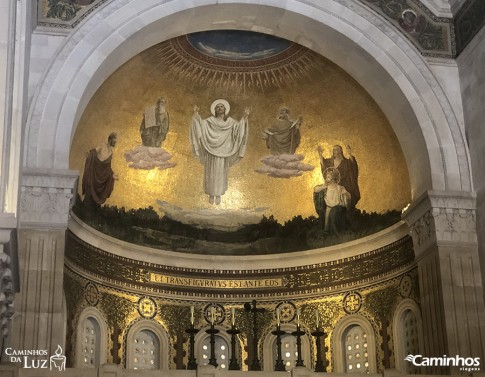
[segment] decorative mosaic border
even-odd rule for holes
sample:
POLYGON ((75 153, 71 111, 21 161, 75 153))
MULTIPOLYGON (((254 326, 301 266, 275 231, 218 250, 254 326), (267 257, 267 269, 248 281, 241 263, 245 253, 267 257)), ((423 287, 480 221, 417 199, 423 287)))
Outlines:
POLYGON ((328 292, 374 282, 410 268, 414 263, 414 255, 411 237, 407 236, 382 248, 350 258, 305 266, 276 269, 246 270, 214 270, 183 268, 159 265, 118 256, 96 248, 86 243, 69 232, 66 243, 66 264, 75 271, 115 287, 124 287, 133 290, 146 290, 154 293, 181 296, 208 297, 278 297, 284 295, 298 296, 328 292), (154 279, 153 276, 162 276, 167 278, 154 279))
POLYGON ((371 8, 389 21, 419 49, 423 56, 451 58, 455 56, 455 44, 453 19, 437 17, 418 0, 359 0, 364 4, 371 8))
POLYGON ((81 21, 91 14, 97 9, 110 0, 44 0, 38 0, 37 11, 37 25, 41 27, 70 31, 78 26, 81 21), (85 3, 89 3, 89 1, 93 1, 89 4, 83 4, 85 3))

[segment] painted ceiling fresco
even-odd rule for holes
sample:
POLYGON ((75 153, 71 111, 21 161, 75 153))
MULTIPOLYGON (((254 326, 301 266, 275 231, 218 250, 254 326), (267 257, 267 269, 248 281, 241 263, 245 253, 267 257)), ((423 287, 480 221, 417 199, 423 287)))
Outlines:
POLYGON ((156 45, 130 60, 105 81, 86 107, 72 140, 70 167, 81 172, 79 192, 84 200, 77 212, 85 221, 110 234, 115 220, 101 224, 101 215, 118 219, 119 228, 123 226, 120 217, 127 217, 136 234, 114 236, 145 244, 158 240, 157 247, 174 250, 197 251, 209 249, 224 253, 227 248, 236 249, 243 243, 250 244, 251 253, 286 251, 324 246, 326 238, 333 237, 335 243, 366 235, 362 227, 370 226, 375 231, 398 220, 400 211, 410 200, 409 176, 400 146, 386 118, 370 96, 347 74, 328 60, 295 43, 251 32, 217 31, 179 37, 156 45), (260 240, 287 232, 282 226, 311 229, 315 237, 287 250, 279 243, 266 244, 260 240), (145 231, 146 222, 160 220, 167 222, 149 234, 145 231), (160 239, 174 232, 184 239, 160 244, 160 239), (186 242, 187 232, 204 240, 204 245, 186 242))

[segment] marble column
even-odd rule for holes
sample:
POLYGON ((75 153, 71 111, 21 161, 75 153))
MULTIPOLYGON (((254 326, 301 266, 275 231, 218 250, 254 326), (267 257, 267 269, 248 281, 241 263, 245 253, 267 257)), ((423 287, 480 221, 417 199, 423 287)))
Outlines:
MULTIPOLYGON (((438 357, 444 356, 480 357, 483 363, 485 359, 485 310, 478 252, 476 220, 476 197, 473 193, 429 191, 414 202, 403 214, 403 219, 410 226, 419 274, 420 296, 423 322, 424 348, 421 352, 423 356, 438 357)), ((427 369, 426 373, 459 373, 458 367, 449 369, 436 367, 427 369)))
POLYGON ((57 170, 25 169, 22 176, 20 206, 19 242, 18 246, 20 273, 20 291, 15 301, 15 314, 12 325, 12 335, 9 340, 9 346, 18 349, 37 349, 48 350, 49 354, 53 354, 59 344, 65 350, 65 307, 63 289, 63 276, 65 237, 70 207, 74 195, 78 175, 77 171, 57 170))

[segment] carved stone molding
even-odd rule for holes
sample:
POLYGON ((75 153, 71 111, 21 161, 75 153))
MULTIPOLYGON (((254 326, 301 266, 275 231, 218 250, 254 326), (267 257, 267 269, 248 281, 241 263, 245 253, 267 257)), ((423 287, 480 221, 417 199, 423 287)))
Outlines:
POLYGON ((21 227, 47 228, 67 228, 67 223, 72 200, 75 195, 75 191, 78 175, 78 171, 64 170, 32 169, 24 169, 22 176, 22 181, 20 205, 20 214, 19 218, 21 227))
POLYGON ((9 216, 3 213, 0 217, 0 337, 7 337, 9 330, 9 321, 12 317, 14 313, 13 303, 15 292, 18 291, 18 273, 16 233, 15 229, 16 225, 16 220, 14 216, 9 216))
POLYGON ((473 193, 451 192, 443 192, 429 191, 414 202, 403 214, 403 220, 409 225, 415 248, 417 252, 425 250, 431 245, 441 243, 452 243, 456 242, 469 244, 477 242, 476 215, 476 195, 473 193))

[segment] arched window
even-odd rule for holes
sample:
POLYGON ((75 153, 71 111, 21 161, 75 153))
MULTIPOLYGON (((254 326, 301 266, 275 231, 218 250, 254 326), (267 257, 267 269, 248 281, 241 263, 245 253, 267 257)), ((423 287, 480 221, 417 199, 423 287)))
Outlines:
MULTIPOLYGON (((419 344, 418 333, 417 320, 416 316, 412 310, 406 310, 403 320, 404 343, 406 355, 415 355, 419 354, 419 344)), ((407 372, 415 374, 419 372, 419 368, 411 363, 407 364, 407 372)))
POLYGON ((87 307, 79 316, 77 328, 75 366, 78 368, 86 368, 97 367, 107 362, 108 329, 102 313, 97 309, 93 307, 87 307))
POLYGON ((157 337, 152 331, 148 330, 141 330, 135 335, 134 342, 133 365, 133 369, 159 369, 160 360, 159 359, 160 349, 160 345, 159 341, 157 337))
POLYGON ((94 367, 100 365, 99 361, 100 339, 100 330, 98 322, 92 317, 87 317, 83 322, 83 327, 81 343, 82 343, 81 350, 81 357, 82 363, 84 367, 94 367))
MULTIPOLYGON (((284 334, 281 339, 282 344, 281 346, 282 348, 281 353, 283 362, 287 371, 289 371, 295 367, 296 362, 298 354, 297 349, 296 341, 296 337, 290 334, 284 334)), ((277 355, 277 343, 275 338, 273 345, 273 359, 276 363, 277 355)))
POLYGON ((340 373, 376 373, 377 369, 376 352, 376 344, 375 340, 374 329, 368 319, 359 314, 352 314, 344 317, 338 322, 332 333, 331 341, 334 363, 333 368, 333 372, 340 373))
MULTIPOLYGON (((281 337, 282 345, 282 357, 286 370, 288 371, 292 370, 295 366, 298 354, 297 355, 296 337, 291 334, 292 332, 296 331, 296 326, 290 323, 281 324, 281 329, 287 333, 281 337)), ((272 328, 265 337, 263 343, 263 367, 264 371, 273 371, 277 360, 277 351, 276 336, 270 332, 275 328, 272 328)), ((302 360, 305 366, 312 369, 312 361, 309 335, 305 334, 301 336, 301 344, 302 360)), ((301 330, 305 330, 302 326, 301 330)))
POLYGON ((364 329, 358 325, 349 326, 344 333, 343 338, 343 352, 345 360, 345 369, 346 373, 369 373, 369 359, 367 335, 364 329))
POLYGON ((142 319, 133 324, 128 331, 126 339, 126 369, 168 369, 169 351, 170 348, 167 334, 161 325, 155 320, 142 319))
POLYGON ((419 308, 415 302, 410 299, 406 299, 399 304, 396 310, 393 321, 394 347, 395 351, 396 369, 403 373, 414 374, 418 374, 421 372, 420 368, 409 362, 404 360, 407 355, 416 355, 420 353, 422 349, 421 326, 421 320, 419 308))
MULTIPOLYGON (((222 337, 218 335, 215 335, 215 350, 214 350, 216 361, 218 365, 221 369, 228 369, 229 365, 230 353, 228 342, 222 337)), ((202 365, 208 365, 211 353, 210 336, 208 335, 201 341, 201 351, 200 349, 201 358, 199 362, 202 365)))

